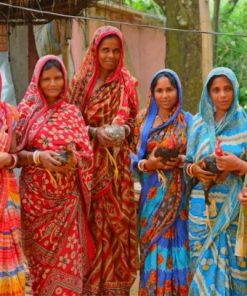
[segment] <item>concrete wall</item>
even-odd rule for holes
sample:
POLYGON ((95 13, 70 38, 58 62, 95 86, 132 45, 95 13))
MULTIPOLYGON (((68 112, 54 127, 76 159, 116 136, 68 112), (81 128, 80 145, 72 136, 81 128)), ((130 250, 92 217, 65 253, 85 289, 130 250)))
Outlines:
POLYGON ((29 82, 28 59, 28 27, 24 25, 22 26, 14 26, 10 28, 9 45, 9 51, 11 70, 15 89, 17 101, 18 103, 22 99, 29 82))

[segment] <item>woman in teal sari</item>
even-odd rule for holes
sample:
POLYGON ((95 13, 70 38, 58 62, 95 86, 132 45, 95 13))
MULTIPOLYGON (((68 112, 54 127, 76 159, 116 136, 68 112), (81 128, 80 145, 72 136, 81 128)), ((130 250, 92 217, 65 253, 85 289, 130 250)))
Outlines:
POLYGON ((189 231, 192 277, 189 295, 232 295, 247 295, 247 259, 235 255, 235 250, 240 206, 238 196, 243 184, 241 176, 245 170, 239 171, 243 158, 245 161, 247 148, 247 119, 244 110, 240 107, 238 102, 239 86, 235 75, 229 68, 219 67, 210 72, 202 92, 199 111, 195 117, 188 142, 188 146, 186 158, 187 166, 188 182, 193 178, 199 182, 191 190, 189 206, 189 231), (222 170, 218 178, 215 174, 206 171, 201 162, 207 156, 214 153, 216 144, 220 139, 223 155, 216 157, 217 168, 222 170), (205 185, 215 182, 209 191, 209 204, 206 205, 204 194, 205 185))
POLYGON ((192 118, 191 114, 182 110, 182 93, 180 81, 176 73, 168 69, 163 69, 155 74, 150 86, 151 98, 149 106, 138 115, 134 138, 136 154, 132 158, 132 166, 139 176, 142 188, 139 207, 139 232, 141 261, 140 274, 140 288, 139 295, 145 296, 166 295, 177 295, 184 296, 188 295, 189 272, 188 268, 189 260, 187 218, 187 211, 185 205, 184 187, 182 165, 186 149, 188 128, 192 118), (162 157, 155 157, 156 153, 161 147, 167 153, 162 157), (176 150, 178 155, 165 160, 165 156, 174 152, 176 150))

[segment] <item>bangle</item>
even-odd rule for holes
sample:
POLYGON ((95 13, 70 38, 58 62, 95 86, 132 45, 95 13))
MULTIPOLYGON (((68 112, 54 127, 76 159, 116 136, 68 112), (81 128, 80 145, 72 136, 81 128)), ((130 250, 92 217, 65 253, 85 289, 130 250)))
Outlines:
POLYGON ((33 161, 35 165, 39 165, 40 163, 40 151, 36 150, 33 154, 33 161))
POLYGON ((193 171, 192 173, 193 166, 196 164, 194 163, 190 164, 188 164, 186 168, 186 173, 191 177, 193 177, 193 171))
POLYGON ((130 135, 131 130, 129 126, 125 124, 124 126, 126 137, 130 135))
POLYGON ((7 168, 10 169, 14 169, 15 168, 17 164, 18 158, 17 154, 10 154, 12 160, 11 165, 7 168))
POLYGON ((147 160, 143 159, 139 161, 137 165, 138 169, 139 169, 139 171, 143 172, 147 172, 148 171, 145 166, 145 161, 147 160))

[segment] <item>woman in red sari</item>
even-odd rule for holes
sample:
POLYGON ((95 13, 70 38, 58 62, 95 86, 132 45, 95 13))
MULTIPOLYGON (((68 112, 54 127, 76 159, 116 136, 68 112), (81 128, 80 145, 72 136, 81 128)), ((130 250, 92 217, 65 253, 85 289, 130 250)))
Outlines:
POLYGON ((96 245, 96 255, 89 272, 85 277, 83 295, 111 295, 118 296, 129 295, 129 290, 136 277, 136 211, 134 199, 133 180, 130 172, 129 143, 128 139, 131 134, 134 119, 138 109, 138 101, 136 89, 137 82, 129 73, 124 66, 123 39, 121 32, 116 28, 109 26, 98 28, 95 34, 80 69, 72 82, 71 93, 71 102, 77 105, 82 112, 88 126, 95 157, 94 166, 94 175, 92 189, 92 210, 89 218, 91 231, 96 245))
POLYGON ((94 248, 91 242, 87 226, 87 219, 90 207, 90 195, 92 176, 93 155, 83 118, 79 110, 73 105, 67 103, 66 71, 61 60, 55 56, 45 56, 38 61, 30 84, 23 100, 18 107, 20 118, 17 128, 17 140, 19 155, 19 165, 23 167, 20 179, 20 187, 22 202, 22 216, 24 251, 28 261, 31 278, 33 294, 38 296, 61 295, 82 295, 83 276, 89 267, 90 255, 92 258, 94 248))
MULTIPOLYGON (((16 180, 12 170, 15 166, 17 161, 17 157, 15 154, 11 154, 15 148, 15 129, 18 118, 18 114, 15 108, 5 103, 0 101, 0 296, 24 296, 25 292, 25 275, 23 263, 23 258, 21 250, 20 221, 20 200, 16 180)), ((0 77, 0 99, 1 97, 2 83, 1 74, 0 77)))

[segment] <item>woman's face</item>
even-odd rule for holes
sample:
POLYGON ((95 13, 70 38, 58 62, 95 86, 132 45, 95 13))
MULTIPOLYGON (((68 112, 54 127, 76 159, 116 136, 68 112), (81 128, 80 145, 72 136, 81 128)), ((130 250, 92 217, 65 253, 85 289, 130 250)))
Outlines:
POLYGON ((228 79, 228 78, 224 76, 219 76, 221 77, 215 77, 211 85, 209 90, 209 94, 215 106, 216 110, 216 112, 227 112, 231 105, 233 101, 234 97, 234 92, 232 84, 228 79))
POLYGON ((159 109, 164 111, 166 112, 170 112, 175 105, 177 104, 178 100, 178 95, 177 88, 172 85, 170 81, 167 77, 161 77, 157 82, 157 83, 154 89, 154 96, 159 109))
POLYGON ((64 78, 63 74, 58 68, 54 66, 47 70, 44 70, 40 78, 40 80, 39 84, 42 91, 46 99, 48 104, 51 104, 58 100, 59 97, 63 90, 64 86, 64 78))
POLYGON ((110 37, 103 39, 99 46, 98 51, 98 58, 100 67, 100 71, 111 72, 113 72, 117 67, 119 63, 121 52, 121 44, 119 39, 120 38, 112 36, 114 37, 110 37))

